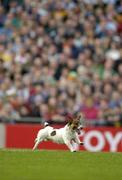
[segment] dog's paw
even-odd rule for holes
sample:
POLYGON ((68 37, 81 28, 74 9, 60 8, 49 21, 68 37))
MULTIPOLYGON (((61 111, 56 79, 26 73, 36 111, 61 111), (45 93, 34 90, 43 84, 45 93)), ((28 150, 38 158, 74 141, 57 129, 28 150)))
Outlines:
POLYGON ((80 145, 84 145, 84 142, 80 142, 80 145))

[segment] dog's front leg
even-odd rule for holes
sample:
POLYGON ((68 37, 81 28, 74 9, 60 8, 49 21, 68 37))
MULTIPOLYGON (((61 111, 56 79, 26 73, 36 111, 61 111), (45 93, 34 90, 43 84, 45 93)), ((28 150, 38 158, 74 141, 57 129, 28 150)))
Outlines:
POLYGON ((80 140, 77 133, 75 133, 75 139, 74 139, 77 144, 79 145, 83 145, 84 143, 80 141, 80 140))
POLYGON ((70 150, 71 152, 75 152, 76 151, 70 141, 70 140, 65 139, 64 141, 67 146, 70 150))

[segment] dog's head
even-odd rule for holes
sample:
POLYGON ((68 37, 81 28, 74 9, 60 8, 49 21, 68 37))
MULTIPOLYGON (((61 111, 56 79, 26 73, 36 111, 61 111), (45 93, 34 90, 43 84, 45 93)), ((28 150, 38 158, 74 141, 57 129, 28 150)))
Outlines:
POLYGON ((77 120, 73 120, 70 126, 72 130, 77 130, 79 125, 79 122, 77 120))
POLYGON ((83 119, 83 114, 79 113, 77 115, 76 113, 72 119, 70 119, 69 126, 72 128, 70 129, 77 130, 78 129, 80 122, 81 119, 83 119))

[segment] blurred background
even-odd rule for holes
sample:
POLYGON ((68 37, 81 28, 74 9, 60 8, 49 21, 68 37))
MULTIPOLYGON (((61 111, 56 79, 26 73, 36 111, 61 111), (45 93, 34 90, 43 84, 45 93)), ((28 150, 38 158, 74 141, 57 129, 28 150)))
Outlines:
POLYGON ((54 123, 65 123, 66 119, 64 115, 67 113, 71 113, 79 111, 83 112, 85 117, 87 126, 111 126, 120 127, 122 124, 122 0, 33 0, 1 0, 0 3, 0 121, 12 123, 19 122, 40 122, 48 121, 54 123))

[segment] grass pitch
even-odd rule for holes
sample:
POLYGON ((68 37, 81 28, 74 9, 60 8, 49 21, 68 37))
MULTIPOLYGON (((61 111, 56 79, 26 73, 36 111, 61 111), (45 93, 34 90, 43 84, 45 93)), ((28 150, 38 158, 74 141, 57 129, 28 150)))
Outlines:
POLYGON ((37 151, 33 152, 30 150, 8 150, 2 149, 4 150, 0 150, 0 180, 113 180, 117 179, 118 180, 122 180, 122 153, 98 153, 82 152, 72 153, 68 151, 37 151))

